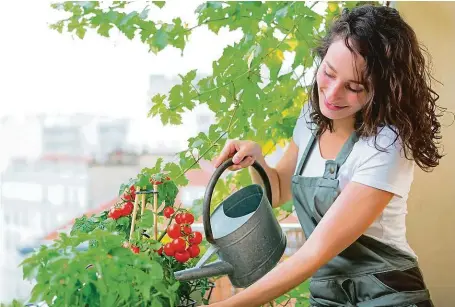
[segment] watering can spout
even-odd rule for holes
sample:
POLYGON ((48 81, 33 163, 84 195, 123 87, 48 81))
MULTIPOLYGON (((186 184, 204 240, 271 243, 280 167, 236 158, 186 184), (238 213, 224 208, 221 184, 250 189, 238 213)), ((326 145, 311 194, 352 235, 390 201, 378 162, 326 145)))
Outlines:
POLYGON ((175 278, 180 281, 196 280, 197 279, 213 277, 223 275, 228 275, 232 274, 234 269, 232 265, 226 261, 218 260, 208 264, 204 264, 210 259, 210 257, 218 251, 218 247, 211 245, 207 251, 201 258, 194 268, 178 271, 174 273, 175 278))
POLYGON ((198 268, 198 267, 188 269, 176 272, 174 275, 177 280, 182 281, 186 281, 212 277, 223 275, 229 275, 233 273, 233 266, 225 261, 218 260, 218 261, 213 262, 198 268))

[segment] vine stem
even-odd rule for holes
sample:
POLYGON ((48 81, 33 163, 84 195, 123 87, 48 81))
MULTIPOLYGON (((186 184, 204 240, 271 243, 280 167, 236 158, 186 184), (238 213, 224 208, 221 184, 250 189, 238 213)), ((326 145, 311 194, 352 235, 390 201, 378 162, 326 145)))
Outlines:
POLYGON ((291 300, 291 298, 290 298, 283 304, 285 305, 281 304, 279 305, 282 306, 286 307, 289 303, 291 300))
POLYGON ((218 141, 228 133, 229 133, 233 123, 237 121, 234 121, 235 115, 239 105, 239 101, 235 100, 236 103, 233 110, 232 114, 227 130, 222 133, 213 143, 212 141, 212 145, 208 148, 187 168, 180 174, 176 177, 176 179, 180 178, 182 176, 188 171, 194 167, 214 146, 216 146, 218 141))

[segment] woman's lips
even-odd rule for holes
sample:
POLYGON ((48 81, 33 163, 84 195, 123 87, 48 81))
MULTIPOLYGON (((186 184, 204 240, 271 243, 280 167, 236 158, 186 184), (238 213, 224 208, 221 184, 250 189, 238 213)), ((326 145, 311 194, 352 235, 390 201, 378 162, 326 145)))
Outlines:
POLYGON ((324 99, 324 103, 326 107, 330 110, 334 111, 338 111, 345 108, 347 106, 337 106, 332 104, 327 101, 327 99, 324 99))

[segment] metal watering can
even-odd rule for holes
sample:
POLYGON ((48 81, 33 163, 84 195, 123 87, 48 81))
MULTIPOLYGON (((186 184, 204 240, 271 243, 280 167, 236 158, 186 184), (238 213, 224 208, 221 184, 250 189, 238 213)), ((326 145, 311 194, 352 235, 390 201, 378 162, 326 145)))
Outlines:
POLYGON ((174 273, 176 279, 182 281, 192 280, 223 275, 228 275, 233 287, 243 288, 247 287, 262 277, 277 265, 283 254, 287 243, 286 237, 272 211, 272 196, 270 182, 264 169, 255 161, 252 166, 259 172, 265 187, 266 195, 261 185, 255 184, 245 187, 234 193, 220 203, 210 217, 210 205, 213 191, 217 181, 225 170, 234 164, 230 158, 216 169, 209 182, 205 193, 203 205, 203 224, 206 239, 211 245, 194 268, 178 271, 174 273), (219 260, 206 264, 209 259, 215 252, 218 256, 219 260))

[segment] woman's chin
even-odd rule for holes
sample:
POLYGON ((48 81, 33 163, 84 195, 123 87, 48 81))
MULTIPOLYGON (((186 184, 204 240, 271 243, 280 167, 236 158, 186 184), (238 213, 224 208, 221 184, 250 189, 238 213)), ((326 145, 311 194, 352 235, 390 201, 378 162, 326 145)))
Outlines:
POLYGON ((339 119, 345 117, 341 115, 344 112, 337 111, 333 111, 327 108, 324 104, 320 104, 320 110, 323 115, 327 118, 333 120, 339 119))
POLYGON ((323 107, 321 107, 321 113, 327 118, 331 120, 341 120, 349 118, 353 117, 352 116, 351 114, 347 114, 346 110, 338 111, 333 111, 326 109, 323 107))

